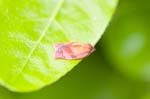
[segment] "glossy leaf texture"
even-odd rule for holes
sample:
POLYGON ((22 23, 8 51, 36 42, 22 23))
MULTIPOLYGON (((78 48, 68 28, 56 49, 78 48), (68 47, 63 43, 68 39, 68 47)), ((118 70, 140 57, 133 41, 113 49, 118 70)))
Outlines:
POLYGON ((56 60, 53 55, 54 55, 54 51, 53 44, 61 42, 80 42, 89 43, 93 45, 98 41, 105 29, 109 22, 112 15, 117 4, 117 0, 12 0, 0 0, 0 61, 0 83, 4 86, 13 91, 23 92, 27 92, 40 89, 45 86, 54 82, 71 70, 75 65, 79 63, 79 60, 56 60))

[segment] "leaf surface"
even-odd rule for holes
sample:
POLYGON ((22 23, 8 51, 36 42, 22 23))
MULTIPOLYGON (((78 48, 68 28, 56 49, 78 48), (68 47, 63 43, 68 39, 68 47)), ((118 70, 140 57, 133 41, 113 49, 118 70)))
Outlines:
POLYGON ((0 83, 4 86, 14 91, 25 92, 36 90, 41 88, 46 85, 50 84, 57 80, 64 75, 69 71, 77 64, 78 64, 80 60, 56 60, 53 55, 54 55, 54 50, 53 46, 55 43, 66 42, 77 42, 90 43, 94 46, 98 40, 99 40, 107 25, 113 13, 117 3, 117 0, 12 0, 0 0, 0 22, 1 20, 0 29, 0 83))

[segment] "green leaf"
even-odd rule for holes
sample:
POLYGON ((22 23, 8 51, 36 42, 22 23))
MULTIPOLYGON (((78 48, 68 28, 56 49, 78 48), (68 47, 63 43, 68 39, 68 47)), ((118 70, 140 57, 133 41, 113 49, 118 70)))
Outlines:
POLYGON ((117 0, 13 0, 15 1, 9 0, 0 0, 0 22, 1 20, 0 29, 0 79, 0 83, 11 90, 21 92, 26 92, 36 90, 41 88, 46 85, 50 84, 57 80, 64 75, 74 67, 74 66, 80 62, 76 60, 69 61, 71 60, 57 60, 53 58, 54 51, 53 44, 60 42, 81 42, 90 43, 95 45, 101 36, 105 29, 113 13, 117 3, 117 0))

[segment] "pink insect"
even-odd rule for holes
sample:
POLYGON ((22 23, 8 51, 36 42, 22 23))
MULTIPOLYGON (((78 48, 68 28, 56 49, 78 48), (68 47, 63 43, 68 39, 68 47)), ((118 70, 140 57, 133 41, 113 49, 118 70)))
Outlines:
POLYGON ((90 55, 91 53, 95 51, 95 49, 91 44, 85 43, 74 42, 71 42, 67 43, 59 43, 54 45, 55 49, 55 58, 58 59, 64 59, 71 60, 82 59, 90 55))

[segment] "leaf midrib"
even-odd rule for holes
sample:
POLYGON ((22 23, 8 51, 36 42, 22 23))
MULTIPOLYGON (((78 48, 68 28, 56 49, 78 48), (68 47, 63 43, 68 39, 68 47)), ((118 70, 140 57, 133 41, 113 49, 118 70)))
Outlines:
POLYGON ((16 75, 12 81, 12 82, 16 81, 19 76, 24 69, 28 63, 29 60, 36 49, 40 43, 41 41, 45 36, 48 29, 51 25, 53 21, 59 12, 61 7, 63 4, 65 0, 60 0, 56 6, 57 7, 53 10, 53 14, 51 14, 51 16, 49 18, 48 22, 46 26, 43 30, 40 37, 39 38, 36 42, 34 46, 29 53, 27 58, 24 64, 21 68, 20 70, 16 75))

